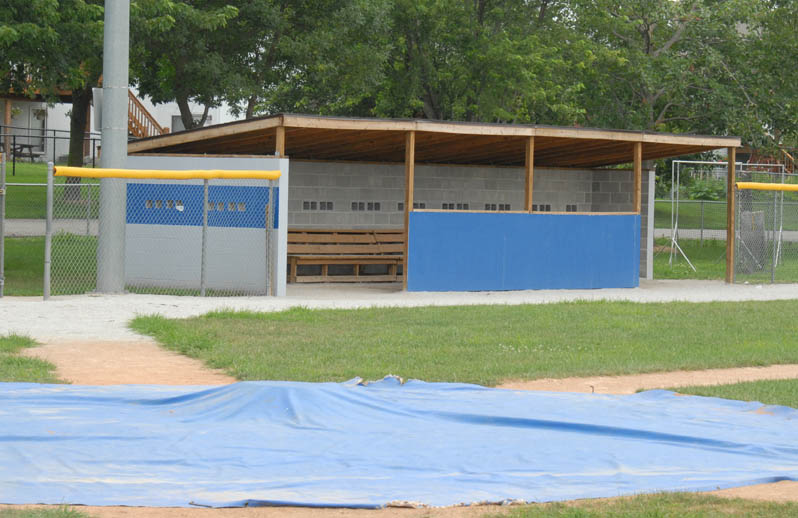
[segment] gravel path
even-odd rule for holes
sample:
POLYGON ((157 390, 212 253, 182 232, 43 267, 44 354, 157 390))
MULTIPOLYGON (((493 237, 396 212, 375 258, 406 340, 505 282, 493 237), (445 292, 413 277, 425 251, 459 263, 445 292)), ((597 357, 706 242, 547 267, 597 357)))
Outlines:
MULTIPOLYGON (((7 237, 26 237, 45 236, 46 220, 42 219, 6 219, 4 223, 5 225, 5 232, 7 237)), ((64 232, 80 235, 87 235, 87 222, 88 224, 88 230, 90 235, 96 236, 98 232, 98 219, 93 219, 89 220, 83 219, 53 219, 53 233, 64 232)))
MULTIPOLYGON (((726 229, 704 229, 703 234, 703 239, 721 240, 725 241, 726 237, 726 229)), ((679 229, 679 239, 698 239, 702 236, 700 229, 679 229)), ((798 231, 783 231, 783 240, 787 242, 798 242, 798 231)), ((672 234, 671 229, 655 229, 654 234, 655 239, 660 237, 670 238, 672 234)))
POLYGON ((11 333, 23 334, 43 342, 59 340, 88 340, 141 341, 142 337, 127 329, 127 323, 138 314, 158 314, 174 318, 190 317, 221 309, 276 311, 298 306, 312 308, 354 308, 378 306, 414 307, 428 305, 531 304, 581 300, 625 300, 634 302, 781 300, 798 298, 798 285, 728 285, 719 281, 683 281, 658 280, 641 282, 640 288, 628 289, 567 290, 541 290, 498 292, 402 292, 397 285, 290 285, 287 298, 258 297, 210 298, 152 295, 94 295, 54 297, 46 302, 39 297, 6 297, 0 300, 0 335, 11 333))

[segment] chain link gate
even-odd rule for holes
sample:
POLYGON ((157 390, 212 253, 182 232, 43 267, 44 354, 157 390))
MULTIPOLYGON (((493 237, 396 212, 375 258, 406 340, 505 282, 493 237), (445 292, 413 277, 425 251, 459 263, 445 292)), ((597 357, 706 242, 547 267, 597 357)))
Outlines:
POLYGON ((742 283, 787 283, 798 282, 798 179, 792 176, 784 175, 782 183, 737 182, 736 194, 734 281, 742 283))

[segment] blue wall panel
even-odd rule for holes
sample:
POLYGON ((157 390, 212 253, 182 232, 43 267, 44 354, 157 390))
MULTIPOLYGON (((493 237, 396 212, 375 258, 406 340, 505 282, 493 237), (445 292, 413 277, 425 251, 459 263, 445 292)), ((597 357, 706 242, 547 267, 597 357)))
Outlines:
MULTIPOLYGON (((127 188, 127 223, 187 226, 202 226, 202 212, 203 186, 195 184, 148 183, 128 183, 127 188), (174 208, 167 208, 167 200, 183 202, 184 210, 179 211, 174 208), (160 209, 155 206, 156 200, 162 203, 160 209)), ((208 190, 210 203, 214 203, 216 210, 221 203, 223 210, 208 211, 208 224, 212 227, 247 228, 265 228, 265 208, 269 198, 269 187, 210 185, 208 190), (235 210, 230 211, 227 203, 234 203, 235 210)), ((274 208, 274 229, 278 224, 279 206, 274 208)), ((278 188, 275 188, 275 199, 279 200, 278 188)))
POLYGON ((574 215, 411 212, 409 225, 408 291, 458 291, 637 287, 639 283, 640 237, 640 217, 636 215, 574 215))

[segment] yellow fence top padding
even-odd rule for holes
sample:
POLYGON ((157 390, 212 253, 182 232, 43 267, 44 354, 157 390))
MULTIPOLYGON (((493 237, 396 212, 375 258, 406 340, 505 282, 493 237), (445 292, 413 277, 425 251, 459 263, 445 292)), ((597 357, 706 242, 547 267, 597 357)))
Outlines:
POLYGON ((780 191, 787 191, 798 192, 798 185, 794 184, 761 183, 757 182, 736 182, 737 189, 744 190, 780 191))
POLYGON ((274 180, 279 179, 282 173, 278 170, 156 170, 88 168, 57 166, 54 170, 54 176, 99 178, 159 179, 185 180, 190 179, 251 179, 274 180))

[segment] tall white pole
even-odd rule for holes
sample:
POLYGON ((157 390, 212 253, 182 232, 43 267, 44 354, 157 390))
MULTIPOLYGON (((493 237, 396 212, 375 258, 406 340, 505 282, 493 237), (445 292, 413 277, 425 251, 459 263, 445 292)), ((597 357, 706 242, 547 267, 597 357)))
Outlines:
MULTIPOLYGON (((128 117, 129 6, 131 0, 105 0, 105 11, 103 73, 102 141, 101 168, 125 168, 127 155, 128 117)), ((99 229, 97 253, 97 291, 101 293, 120 293, 124 291, 125 271, 124 261, 125 251, 126 181, 122 179, 100 179, 99 229)))

